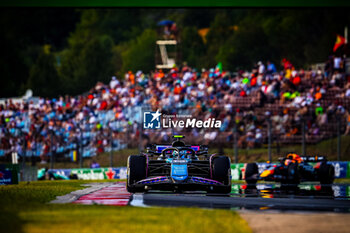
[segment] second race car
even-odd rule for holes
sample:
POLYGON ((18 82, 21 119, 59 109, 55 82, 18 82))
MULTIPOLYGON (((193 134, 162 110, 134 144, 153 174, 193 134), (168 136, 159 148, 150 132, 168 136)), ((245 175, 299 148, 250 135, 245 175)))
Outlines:
POLYGON ((304 181, 318 181, 322 184, 332 184, 334 180, 334 166, 331 164, 329 164, 324 156, 308 156, 302 157, 294 153, 290 153, 284 158, 280 158, 280 164, 273 164, 269 165, 266 169, 259 173, 259 169, 257 163, 248 163, 245 168, 245 176, 244 178, 248 184, 255 184, 258 180, 273 181, 280 182, 283 184, 298 184, 304 181))

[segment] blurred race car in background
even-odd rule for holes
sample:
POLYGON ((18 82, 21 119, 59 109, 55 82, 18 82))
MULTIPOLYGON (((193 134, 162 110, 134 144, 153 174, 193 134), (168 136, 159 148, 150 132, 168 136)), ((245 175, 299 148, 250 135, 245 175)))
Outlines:
POLYGON ((231 176, 230 161, 229 157, 215 154, 209 155, 207 146, 187 145, 181 140, 185 136, 177 135, 173 135, 174 140, 171 145, 160 145, 154 144, 147 146, 146 151, 138 155, 133 155, 129 156, 127 166, 127 190, 132 193, 139 192, 143 192, 149 190, 166 190, 179 192, 184 191, 195 191, 199 190, 214 193, 231 193, 231 176))
POLYGON ((68 176, 65 175, 61 173, 58 173, 48 169, 49 168, 41 168, 43 169, 39 169, 38 172, 37 179, 40 180, 65 180, 78 179, 78 178, 77 174, 71 174, 68 176))
POLYGON ((327 163, 327 159, 323 156, 306 156, 302 157, 294 153, 290 153, 285 157, 279 159, 280 163, 278 164, 272 164, 268 166, 265 170, 259 173, 258 165, 255 163, 249 163, 246 165, 244 178, 248 184, 256 184, 257 180, 272 181, 281 182, 281 184, 298 184, 304 181, 318 181, 322 184, 332 184, 334 180, 334 166, 327 163))

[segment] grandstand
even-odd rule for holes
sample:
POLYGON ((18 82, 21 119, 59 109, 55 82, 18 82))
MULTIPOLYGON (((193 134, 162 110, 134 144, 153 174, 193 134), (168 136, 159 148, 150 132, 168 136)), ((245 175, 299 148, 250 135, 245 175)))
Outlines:
POLYGON ((123 80, 112 79, 109 84, 98 83, 88 94, 71 97, 67 96, 56 99, 47 99, 41 98, 35 103, 29 99, 14 103, 10 100, 4 100, 0 107, 0 159, 9 160, 11 152, 17 152, 20 157, 39 157, 44 164, 55 153, 55 160, 76 160, 73 154, 84 157, 94 157, 101 153, 131 147, 138 147, 142 144, 167 141, 174 132, 186 135, 189 141, 231 147, 233 143, 233 128, 237 130, 238 146, 242 148, 251 147, 258 147, 268 142, 268 125, 271 123, 272 139, 282 144, 300 144, 305 136, 306 143, 316 143, 322 140, 334 137, 340 133, 349 133, 350 86, 348 76, 344 69, 327 71, 319 70, 297 70, 289 63, 280 71, 270 72, 261 62, 250 71, 241 71, 237 73, 222 70, 220 66, 199 72, 191 67, 172 68, 167 72, 159 71, 149 74, 128 72, 123 80), (182 129, 158 130, 142 130, 141 125, 141 114, 143 109, 159 110, 168 114, 184 114, 204 120, 210 118, 222 120, 223 124, 221 128, 216 130, 182 129))

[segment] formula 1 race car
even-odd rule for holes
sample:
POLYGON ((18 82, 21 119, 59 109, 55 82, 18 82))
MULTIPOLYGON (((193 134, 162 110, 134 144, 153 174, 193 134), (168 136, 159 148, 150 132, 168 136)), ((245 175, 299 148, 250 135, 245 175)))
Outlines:
POLYGON ((180 192, 183 191, 195 191, 199 190, 211 193, 231 193, 231 178, 230 159, 226 156, 213 154, 209 155, 207 146, 194 146, 186 145, 181 139, 185 137, 180 135, 175 135, 172 145, 158 145, 154 144, 147 146, 146 151, 138 155, 133 155, 129 156, 127 166, 127 190, 133 193, 138 192, 142 192, 150 190, 164 190, 180 192))
POLYGON ((78 179, 78 178, 77 174, 71 174, 68 176, 65 175, 48 169, 49 168, 43 168, 39 170, 38 171, 37 179, 40 180, 67 180, 78 179))
POLYGON ((263 171, 259 173, 258 165, 255 163, 247 163, 245 170, 245 179, 248 184, 256 184, 257 180, 272 181, 281 182, 281 184, 298 184, 303 181, 318 181, 322 184, 332 184, 334 180, 334 165, 328 164, 326 158, 323 156, 309 156, 301 157, 294 153, 290 153, 284 158, 280 158, 280 163, 275 165, 271 164, 263 171), (310 164, 313 163, 314 165, 310 164))

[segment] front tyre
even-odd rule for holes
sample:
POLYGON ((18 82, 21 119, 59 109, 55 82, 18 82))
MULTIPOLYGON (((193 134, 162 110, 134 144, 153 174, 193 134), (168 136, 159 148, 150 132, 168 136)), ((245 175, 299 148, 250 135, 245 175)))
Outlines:
POLYGON ((144 156, 136 155, 132 155, 128 157, 127 166, 127 183, 126 185, 127 191, 132 193, 139 192, 143 192, 145 188, 141 187, 135 187, 136 182, 146 178, 146 157, 144 156))
POLYGON ((226 156, 217 156, 219 157, 214 157, 212 160, 212 179, 213 179, 220 182, 224 184, 224 186, 214 186, 212 190, 208 191, 210 192, 215 193, 222 193, 226 194, 231 192, 231 175, 230 177, 231 172, 231 168, 230 159, 226 156))
POLYGON ((291 163, 287 166, 287 170, 286 179, 281 182, 282 185, 289 185, 293 187, 298 186, 296 185, 300 184, 299 167, 298 163, 291 163))
POLYGON ((319 169, 319 175, 320 183, 323 184, 333 184, 335 171, 334 168, 334 166, 325 162, 323 163, 322 163, 319 169))

